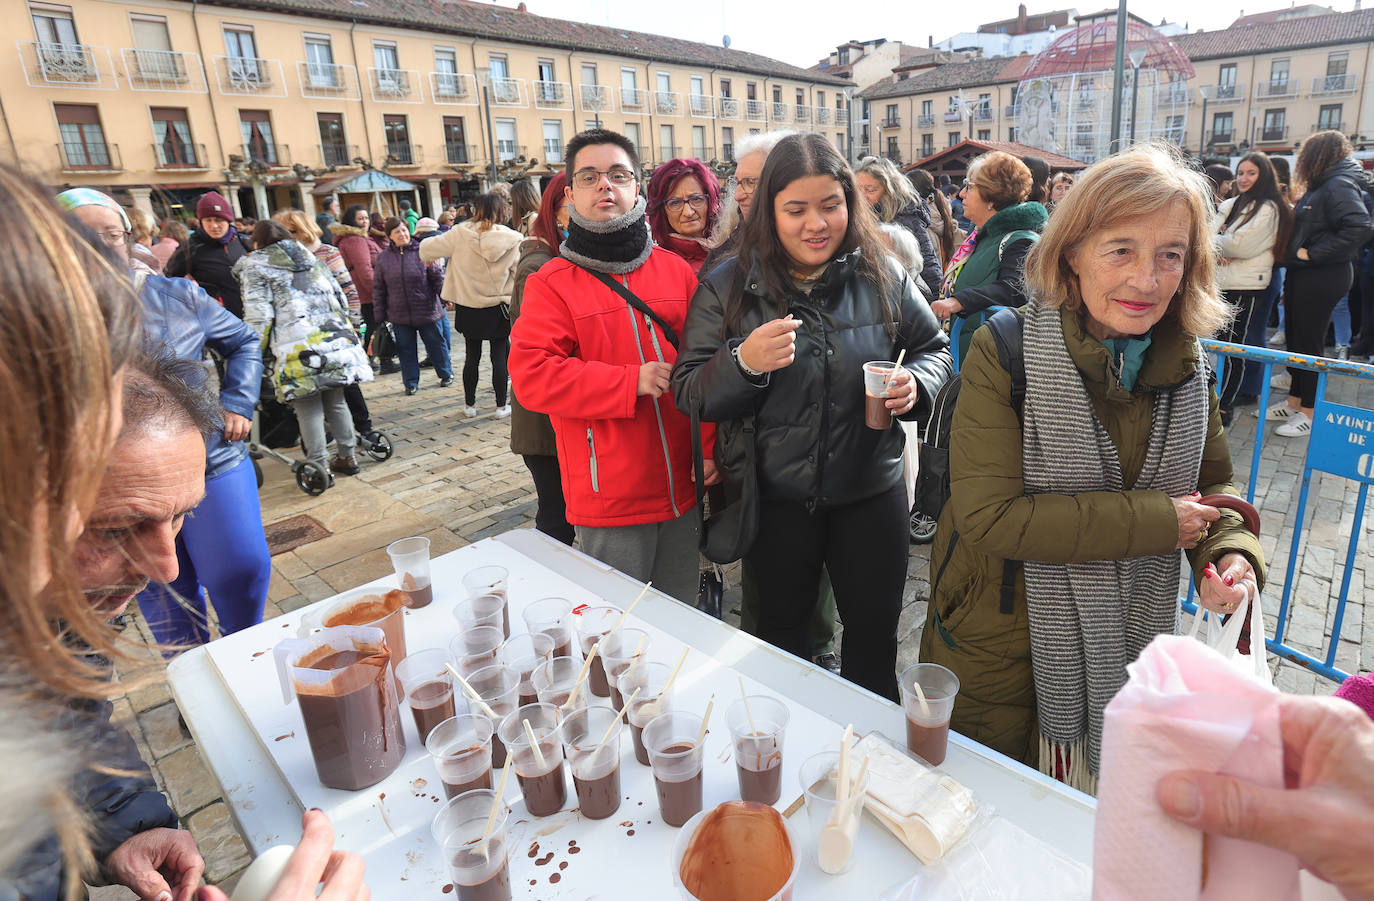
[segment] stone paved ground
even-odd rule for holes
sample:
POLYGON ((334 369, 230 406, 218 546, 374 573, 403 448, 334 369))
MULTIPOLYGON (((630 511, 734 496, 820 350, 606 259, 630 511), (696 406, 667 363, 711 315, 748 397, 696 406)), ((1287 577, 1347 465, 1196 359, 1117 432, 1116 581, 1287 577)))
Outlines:
MULTIPOLYGON (((273 617, 391 572, 385 546, 397 538, 420 534, 431 538, 435 555, 510 529, 532 527, 535 503, 532 485, 520 459, 508 452, 509 422, 495 418, 485 364, 477 419, 462 419, 460 388, 438 389, 431 370, 424 370, 421 392, 406 398, 397 375, 382 377, 366 388, 376 425, 391 436, 397 452, 387 463, 365 460, 360 477, 339 479, 336 487, 316 499, 299 492, 286 466, 266 459, 261 496, 265 523, 308 512, 334 534, 274 558, 267 616, 273 617)), ((133 734, 184 824, 193 832, 208 862, 207 879, 230 887, 249 858, 214 781, 182 724, 165 684, 154 683, 117 701, 117 717, 133 734)), ((1354 512, 1355 492, 1349 482, 1317 476, 1311 489, 1316 507, 1309 512, 1310 543, 1301 554, 1291 628, 1292 642, 1314 651, 1329 631, 1354 512)), ((1270 438, 1264 447, 1256 500, 1264 517, 1265 549, 1273 562, 1267 599, 1271 616, 1277 609, 1299 489, 1305 441, 1270 438)), ((1337 663, 1347 669, 1369 670, 1374 660, 1374 626, 1364 629, 1364 598, 1374 599, 1374 565, 1370 561, 1371 536, 1366 532, 1355 570, 1337 663)), ((928 571, 928 547, 913 546, 900 626, 899 667, 914 661, 925 614, 928 571)), ((1245 413, 1238 417, 1230 437, 1239 481, 1247 477, 1256 420, 1245 413)), ((1278 667, 1277 682, 1286 691, 1329 693, 1335 686, 1294 665, 1278 667)), ((1334 378, 1331 391, 1334 399, 1374 410, 1374 383, 1334 378)), ((726 617, 738 622, 736 574, 729 572, 726 617)), ((126 890, 102 889, 96 901, 133 898, 126 890)), ((150 654, 143 672, 156 672, 158 661, 150 654)), ((1374 516, 1366 516, 1365 529, 1374 529, 1374 516)))

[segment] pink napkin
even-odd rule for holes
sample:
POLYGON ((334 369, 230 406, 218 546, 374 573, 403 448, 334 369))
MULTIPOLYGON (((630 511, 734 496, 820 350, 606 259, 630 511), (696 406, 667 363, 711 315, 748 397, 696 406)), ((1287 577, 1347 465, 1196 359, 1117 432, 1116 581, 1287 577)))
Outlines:
POLYGON ((1208 836, 1206 886, 1203 890, 1203 834, 1168 817, 1155 801, 1155 783, 1170 771, 1189 769, 1232 775, 1260 785, 1283 787, 1283 755, 1279 729, 1276 690, 1242 671, 1199 641, 1179 636, 1159 636, 1127 668, 1128 682, 1106 707, 1094 847, 1094 898, 1109 901, 1128 899, 1290 901, 1298 896, 1298 863, 1294 857, 1251 843, 1215 836, 1208 836))

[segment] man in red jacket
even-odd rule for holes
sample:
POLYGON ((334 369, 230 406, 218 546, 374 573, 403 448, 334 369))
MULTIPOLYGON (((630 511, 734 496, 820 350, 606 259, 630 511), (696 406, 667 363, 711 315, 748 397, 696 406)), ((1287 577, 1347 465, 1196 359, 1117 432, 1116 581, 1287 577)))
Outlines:
MULTIPOLYGON (((679 334, 698 279, 681 257, 652 245, 645 220, 645 202, 638 192, 639 161, 633 143, 618 133, 597 129, 578 133, 567 145, 568 197, 571 203, 569 231, 557 257, 527 279, 521 313, 512 330, 509 366, 515 391, 527 408, 550 415, 554 428, 568 516, 586 553, 685 602, 694 603, 698 578, 698 516, 695 510, 690 421, 676 409, 667 390, 679 334), (612 279, 639 300, 633 304, 609 283, 612 279)), ((715 480, 714 464, 707 460, 707 483, 715 480)))

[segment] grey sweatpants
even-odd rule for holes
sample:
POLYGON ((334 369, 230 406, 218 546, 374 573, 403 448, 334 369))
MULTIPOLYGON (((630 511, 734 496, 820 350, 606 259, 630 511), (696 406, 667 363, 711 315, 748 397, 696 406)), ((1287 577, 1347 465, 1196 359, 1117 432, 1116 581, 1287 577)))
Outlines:
POLYGON ((592 527, 577 525, 576 532, 583 552, 641 581, 652 581, 655 589, 695 607, 699 580, 698 555, 699 516, 695 508, 675 519, 651 524, 614 527, 592 527))
POLYGON ((326 419, 336 444, 337 455, 342 458, 353 457, 356 440, 351 417, 342 388, 329 388, 308 396, 294 399, 290 403, 296 415, 307 458, 328 473, 325 424, 326 419))

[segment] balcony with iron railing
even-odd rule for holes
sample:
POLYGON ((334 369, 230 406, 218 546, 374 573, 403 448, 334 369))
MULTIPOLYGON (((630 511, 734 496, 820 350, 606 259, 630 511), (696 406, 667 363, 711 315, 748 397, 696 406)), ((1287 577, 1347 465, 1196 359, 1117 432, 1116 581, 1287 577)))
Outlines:
POLYGON ((916 118, 917 129, 933 128, 935 124, 935 118, 934 114, 919 114, 916 118))
POLYGON ((354 160, 360 157, 359 145, 331 142, 317 145, 320 163, 323 167, 340 167, 352 165, 354 160))
POLYGON ((974 108, 973 112, 975 120, 982 122, 992 121, 994 117, 992 106, 985 104, 980 104, 974 108))
POLYGON ((1267 101, 1296 98, 1298 94, 1298 83, 1297 79, 1289 80, 1272 80, 1257 82, 1255 86, 1255 99, 1261 101, 1267 101))
POLYGON ((811 121, 812 115, 812 107, 804 105, 796 105, 794 108, 794 121, 799 124, 807 124, 811 121))
POLYGON ((1358 81, 1357 77, 1353 74, 1319 76, 1313 79, 1311 94, 1315 96, 1329 96, 1355 93, 1358 81))
POLYGON ((818 106, 815 109, 815 124, 818 126, 825 126, 831 123, 832 110, 828 107, 818 106))
POLYGON ((720 96, 717 100, 717 118, 727 120, 739 120, 743 118, 743 103, 739 98, 720 96))
POLYGON ((965 119, 965 114, 960 109, 949 109, 944 112, 943 117, 943 123, 952 124, 960 123, 965 119))
POLYGON ((1269 143, 1284 142, 1288 139, 1289 129, 1286 125, 1274 127, 1262 128, 1259 135, 1259 143, 1269 143))
POLYGON ((1191 105, 1196 101, 1186 81, 1163 83, 1157 87, 1157 96, 1159 104, 1178 104, 1191 105))
POLYGON ((1217 105, 1241 102, 1244 98, 1245 90, 1245 84, 1220 84, 1218 85, 1208 85, 1200 88, 1203 97, 1212 104, 1217 105))
POLYGON ((659 116, 677 117, 683 115, 682 99, 680 93, 668 91, 654 91, 654 113, 659 116))
POLYGON ((290 164, 290 154, 288 145, 260 142, 238 145, 242 158, 250 164, 256 162, 266 165, 270 168, 288 168, 290 164))
POLYGON ((500 77, 491 77, 489 85, 489 97, 492 105, 506 107, 528 107, 525 92, 525 83, 523 79, 500 77))
POLYGON ((60 168, 63 173, 78 173, 85 174, 122 172, 123 168, 118 145, 105 143, 106 142, 61 142, 56 145, 60 161, 60 168))
POLYGON ((1224 131, 1224 132, 1214 130, 1210 135, 1208 144, 1212 146, 1227 145, 1234 143, 1235 134, 1233 130, 1224 131))
POLYGON ((851 119, 849 108, 845 107, 846 108, 837 108, 835 111, 835 125, 848 125, 851 119))
POLYGON ((571 83, 535 80, 532 84, 535 108, 547 110, 573 110, 571 83))
POLYGON ((297 61, 297 73, 302 97, 320 99, 359 99, 359 90, 356 69, 347 65, 306 61, 297 61))
POLYGON ((649 108, 649 92, 643 89, 623 87, 620 89, 621 101, 621 111, 626 113, 637 114, 647 113, 649 108))
POLYGON ((282 65, 279 60, 266 58, 217 56, 212 59, 214 67, 217 90, 222 94, 233 96, 270 97, 287 97, 282 65))
POLYGON ((583 84, 579 86, 580 100, 580 107, 582 111, 595 113, 604 112, 615 112, 615 100, 614 89, 607 85, 583 84))
POLYGON ((381 161, 381 168, 404 168, 420 166, 423 160, 422 146, 411 143, 393 140, 387 142, 380 148, 376 158, 381 161))
POLYGON ((755 99, 745 99, 745 107, 746 119, 749 121, 759 122, 764 121, 765 115, 765 105, 763 101, 755 99))
POLYGON ((659 165, 670 160, 682 157, 682 148, 676 146, 666 145, 658 145, 652 150, 656 155, 654 159, 655 166, 659 165))
POLYGON ((152 144, 155 170, 209 170, 209 161, 204 144, 185 143, 178 140, 152 144))
POLYGON ((1338 131, 1344 133, 1346 130, 1346 122, 1343 120, 1326 120, 1324 121, 1320 120, 1311 129, 1312 132, 1331 130, 1338 131))
POLYGON ((543 161, 547 164, 561 164, 563 161, 563 155, 565 148, 564 142, 559 138, 545 137, 543 143, 543 161))
POLYGON ((1004 119, 1016 119, 1019 117, 1021 109, 1019 104, 1009 104, 1004 106, 1004 111, 1003 115, 1004 119))
POLYGON ((477 158, 475 145, 453 142, 445 142, 445 162, 449 165, 465 165, 475 162, 477 158))
POLYGON ((526 145, 516 145, 513 141, 504 141, 497 139, 496 146, 497 162, 503 162, 515 159, 519 157, 525 157, 526 153, 526 145))
POLYGON ((113 90, 118 86, 114 83, 113 66, 107 48, 74 43, 19 41, 18 48, 27 84, 36 87, 53 87, 113 90))
POLYGON ((451 105, 477 105, 476 81, 473 75, 454 72, 430 72, 429 77, 431 92, 431 98, 435 103, 451 105))
POLYGON ((785 123, 789 121, 789 109, 788 104, 778 101, 770 103, 770 121, 777 123, 785 123))
POLYGON ((420 103, 423 99, 420 83, 420 75, 418 71, 393 68, 368 67, 368 73, 372 100, 376 102, 399 103, 420 103))
POLYGON ((710 95, 691 93, 687 96, 688 111, 691 117, 712 119, 715 114, 714 98, 710 95))
POLYGON ((166 50, 151 50, 139 48, 125 48, 121 51, 130 88, 136 91, 151 91, 204 93, 207 89, 200 58, 197 54, 166 50))
POLYGON ((734 143, 723 143, 721 159, 725 162, 735 162, 734 143))
POLYGON ((710 162, 715 160, 715 147, 704 146, 694 146, 691 151, 691 157, 704 162, 710 162))

